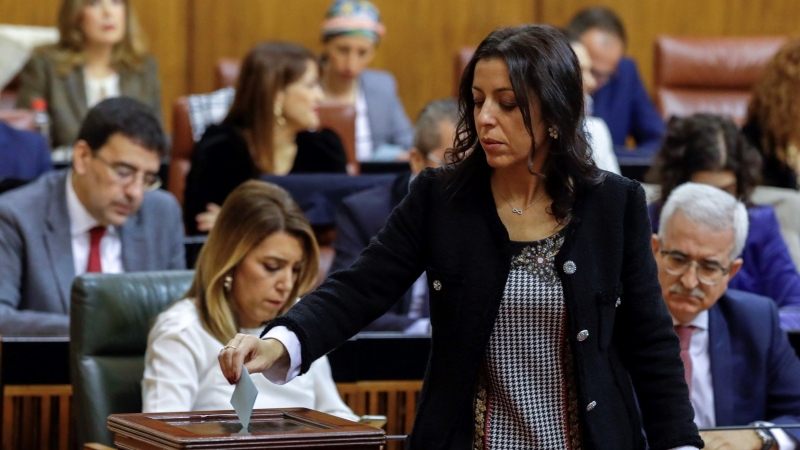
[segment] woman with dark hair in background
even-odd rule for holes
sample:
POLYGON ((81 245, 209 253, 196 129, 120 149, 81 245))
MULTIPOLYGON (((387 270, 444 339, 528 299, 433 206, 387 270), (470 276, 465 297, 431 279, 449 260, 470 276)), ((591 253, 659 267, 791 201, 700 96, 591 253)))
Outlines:
POLYGON ((267 42, 255 46, 243 61, 234 99, 227 116, 219 125, 210 126, 194 149, 191 168, 186 180, 184 203, 184 218, 187 234, 197 234, 211 229, 221 204, 232 190, 245 181, 267 174, 309 173, 314 172, 346 173, 346 158, 341 141, 333 131, 326 129, 316 132, 306 131, 320 125, 317 110, 323 96, 319 83, 319 68, 314 53, 298 44, 279 42, 267 42))
MULTIPOLYGON (((729 288, 750 292, 771 298, 781 307, 790 306, 800 306, 800 278, 782 235, 772 206, 752 204, 750 196, 761 179, 762 159, 757 149, 751 146, 729 118, 708 114, 696 114, 685 118, 672 118, 668 124, 666 136, 648 178, 661 186, 660 198, 665 199, 679 185, 690 181, 715 186, 733 195, 748 206, 749 229, 742 257, 744 262, 739 272, 729 283, 729 288)), ((658 232, 660 214, 663 201, 659 200, 649 205, 650 220, 654 234, 658 232)))
POLYGON ((62 0, 58 17, 59 40, 56 44, 37 49, 20 74, 21 85, 17 101, 20 108, 29 109, 34 99, 42 98, 46 101, 51 121, 50 135, 53 147, 73 144, 77 137, 80 126, 89 109, 104 99, 119 96, 133 97, 149 106, 157 118, 161 119, 161 102, 157 63, 146 51, 135 15, 128 0, 62 0))
POLYGON ((231 384, 238 381, 243 362, 250 373, 260 372, 280 382, 307 370, 309 365, 381 315, 426 270, 430 297, 432 348, 409 448, 549 449, 553 448, 664 449, 690 445, 703 446, 693 419, 677 338, 662 298, 652 253, 644 192, 637 183, 597 169, 591 159, 583 128, 584 104, 580 65, 560 31, 549 26, 527 25, 494 31, 479 46, 463 75, 459 96, 460 110, 456 144, 449 156, 451 163, 439 169, 425 169, 414 181, 410 191, 372 243, 348 269, 338 271, 284 315, 269 322, 264 339, 238 334, 219 354, 220 367, 231 384))
POLYGON ((800 175, 800 38, 793 38, 784 44, 766 66, 759 81, 754 85, 752 98, 748 108, 748 120, 742 131, 752 145, 759 149, 764 157, 763 174, 763 184, 770 186, 798 189, 798 175, 800 175))
POLYGON ((413 146, 413 129, 397 93, 396 81, 389 72, 365 69, 374 57, 376 48, 385 31, 378 11, 373 4, 365 0, 336 0, 329 9, 322 27, 323 53, 323 67, 322 84, 326 102, 354 105, 356 112, 356 156, 359 161, 382 160, 392 160, 413 146))

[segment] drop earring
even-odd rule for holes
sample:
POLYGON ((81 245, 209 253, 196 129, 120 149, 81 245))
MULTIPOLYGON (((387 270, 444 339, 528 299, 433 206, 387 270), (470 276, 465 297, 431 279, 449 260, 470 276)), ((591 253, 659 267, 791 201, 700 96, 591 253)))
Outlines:
POLYGON ((276 117, 276 122, 277 122, 279 126, 284 126, 286 125, 286 121, 282 113, 282 107, 279 105, 275 105, 274 112, 274 113, 276 117))
POLYGON ((227 275, 224 279, 223 287, 226 292, 230 292, 232 285, 233 278, 229 275, 227 275))
POLYGON ((548 131, 551 138, 556 139, 559 137, 558 130, 555 126, 552 126, 548 128, 548 131))

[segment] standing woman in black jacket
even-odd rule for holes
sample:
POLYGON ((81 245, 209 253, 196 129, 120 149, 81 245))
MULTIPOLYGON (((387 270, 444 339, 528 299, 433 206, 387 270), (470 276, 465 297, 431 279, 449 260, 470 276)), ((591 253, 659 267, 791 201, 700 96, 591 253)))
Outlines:
POLYGON ((410 444, 411 449, 645 449, 703 446, 694 424, 677 339, 661 295, 654 258, 648 249, 650 232, 643 190, 639 184, 595 168, 582 130, 583 99, 580 66, 568 43, 556 29, 548 26, 527 25, 495 31, 481 43, 465 71, 460 88, 460 120, 451 164, 443 169, 423 171, 377 237, 350 268, 335 273, 285 315, 270 322, 262 339, 237 335, 218 355, 222 369, 230 382, 238 382, 242 365, 279 383, 307 371, 311 362, 328 352, 386 311, 424 270, 429 281, 432 331, 432 348, 410 444))

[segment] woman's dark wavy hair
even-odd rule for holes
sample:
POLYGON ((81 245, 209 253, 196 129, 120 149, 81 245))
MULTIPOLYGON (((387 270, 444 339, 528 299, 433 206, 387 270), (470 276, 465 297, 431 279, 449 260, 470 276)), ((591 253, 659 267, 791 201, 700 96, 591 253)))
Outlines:
POLYGON ((539 100, 541 119, 547 127, 556 126, 559 139, 551 139, 549 153, 541 174, 533 173, 532 162, 536 150, 535 138, 528 159, 528 168, 532 175, 542 177, 546 191, 553 201, 549 211, 561 224, 571 217, 573 205, 580 186, 585 183, 594 184, 603 181, 604 175, 594 164, 584 131, 584 102, 581 71, 576 57, 563 33, 554 27, 543 25, 523 25, 494 31, 482 41, 464 71, 459 89, 459 117, 454 148, 448 150, 448 158, 452 163, 445 172, 446 188, 454 198, 466 196, 476 184, 476 180, 490 169, 479 139, 473 112, 475 107, 472 90, 475 68, 478 61, 492 59, 502 59, 508 67, 509 77, 528 134, 534 137, 531 107, 535 98, 539 100))
POLYGON ((751 146, 740 132, 732 120, 721 116, 710 114, 696 114, 683 118, 672 117, 668 123, 666 136, 654 163, 646 178, 649 182, 661 184, 660 198, 665 200, 676 187, 690 180, 695 173, 702 171, 732 171, 736 178, 736 192, 740 201, 749 204, 752 191, 761 181, 762 158, 758 150, 751 146))

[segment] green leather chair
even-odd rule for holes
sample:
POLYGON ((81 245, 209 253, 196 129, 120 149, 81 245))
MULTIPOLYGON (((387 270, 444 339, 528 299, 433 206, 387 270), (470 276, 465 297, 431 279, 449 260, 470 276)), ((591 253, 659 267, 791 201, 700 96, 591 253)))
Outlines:
POLYGON ((70 318, 70 371, 73 390, 73 414, 79 448, 83 448, 84 443, 97 443, 113 446, 113 436, 107 427, 107 416, 117 413, 138 413, 142 410, 141 384, 148 333, 156 316, 167 307, 186 293, 193 279, 194 271, 166 271, 162 272, 144 272, 116 275, 88 274, 76 279, 72 286, 70 318))

